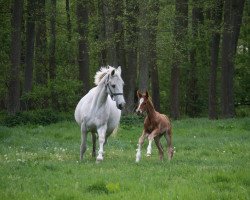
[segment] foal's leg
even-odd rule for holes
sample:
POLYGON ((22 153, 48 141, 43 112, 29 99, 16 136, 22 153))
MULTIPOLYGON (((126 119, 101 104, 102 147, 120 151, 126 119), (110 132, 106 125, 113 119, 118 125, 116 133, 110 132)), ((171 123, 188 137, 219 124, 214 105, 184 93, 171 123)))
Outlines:
POLYGON ((136 162, 139 162, 141 158, 141 148, 144 142, 146 137, 147 137, 147 135, 143 129, 143 132, 140 138, 139 139, 138 143, 138 147, 136 155, 136 162))
POLYGON ((147 149, 147 155, 148 157, 151 156, 152 148, 152 142, 157 135, 159 134, 159 130, 157 129, 153 130, 152 132, 148 137, 149 143, 147 149))
POLYGON ((83 124, 82 122, 81 127, 81 138, 80 153, 80 160, 84 159, 83 158, 83 154, 85 153, 86 149, 87 132, 84 122, 83 124))
POLYGON ((171 128, 167 130, 165 135, 164 135, 167 141, 168 149, 168 156, 169 160, 171 160, 173 156, 173 152, 172 139, 172 132, 171 128))
POLYGON ((93 146, 92 153, 92 157, 96 157, 96 133, 92 133, 92 142, 93 146))
POLYGON ((156 136, 154 139, 154 140, 159 152, 159 157, 161 161, 163 158, 163 148, 160 141, 161 136, 156 136))
POLYGON ((99 140, 99 148, 98 155, 96 160, 98 161, 102 161, 103 159, 103 154, 104 152, 103 147, 105 142, 105 138, 107 127, 107 125, 102 125, 104 126, 99 127, 97 131, 98 132, 99 140))

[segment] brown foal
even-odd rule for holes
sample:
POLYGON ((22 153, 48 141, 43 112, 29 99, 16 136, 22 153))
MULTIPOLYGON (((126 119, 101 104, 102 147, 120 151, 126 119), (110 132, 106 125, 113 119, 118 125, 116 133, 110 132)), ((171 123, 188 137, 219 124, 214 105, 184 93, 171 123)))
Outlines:
POLYGON ((165 115, 160 113, 155 110, 152 102, 147 91, 144 95, 138 91, 137 90, 137 95, 139 100, 139 104, 137 109, 136 110, 137 113, 142 113, 146 111, 147 115, 144 121, 144 128, 141 137, 139 138, 138 147, 136 155, 136 162, 139 162, 141 158, 141 148, 144 142, 145 138, 148 138, 149 142, 149 144, 147 148, 147 156, 151 156, 152 145, 152 141, 154 140, 159 152, 159 156, 161 161, 163 158, 163 148, 160 141, 161 137, 163 136, 166 138, 168 147, 168 156, 169 160, 171 160, 173 156, 172 135, 172 131, 171 124, 169 118, 165 115))

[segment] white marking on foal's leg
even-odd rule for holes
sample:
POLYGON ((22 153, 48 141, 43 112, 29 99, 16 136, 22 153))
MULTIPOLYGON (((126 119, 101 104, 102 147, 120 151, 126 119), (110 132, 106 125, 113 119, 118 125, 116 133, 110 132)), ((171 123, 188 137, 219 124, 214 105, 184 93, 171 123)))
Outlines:
POLYGON ((140 161, 141 157, 141 145, 138 144, 138 147, 136 155, 136 162, 138 163, 140 161))
POLYGON ((148 157, 151 156, 152 148, 152 141, 154 140, 149 140, 149 143, 147 149, 147 155, 148 157))

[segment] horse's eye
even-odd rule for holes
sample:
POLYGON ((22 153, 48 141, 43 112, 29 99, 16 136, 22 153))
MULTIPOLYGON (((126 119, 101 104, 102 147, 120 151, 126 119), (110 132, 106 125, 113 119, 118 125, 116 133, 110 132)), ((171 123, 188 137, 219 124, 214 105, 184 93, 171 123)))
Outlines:
POLYGON ((113 85, 111 86, 114 88, 117 86, 113 85))

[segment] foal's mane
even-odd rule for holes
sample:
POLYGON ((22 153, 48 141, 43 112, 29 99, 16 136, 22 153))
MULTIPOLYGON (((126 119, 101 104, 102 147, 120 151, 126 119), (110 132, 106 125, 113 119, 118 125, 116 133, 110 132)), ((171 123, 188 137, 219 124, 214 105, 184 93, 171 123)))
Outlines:
POLYGON ((98 85, 102 79, 106 74, 111 72, 111 71, 115 69, 114 67, 108 66, 106 67, 101 67, 99 71, 97 71, 95 75, 94 80, 95 85, 98 85))
POLYGON ((148 96, 148 102, 153 109, 154 109, 154 104, 153 104, 151 96, 148 96))

